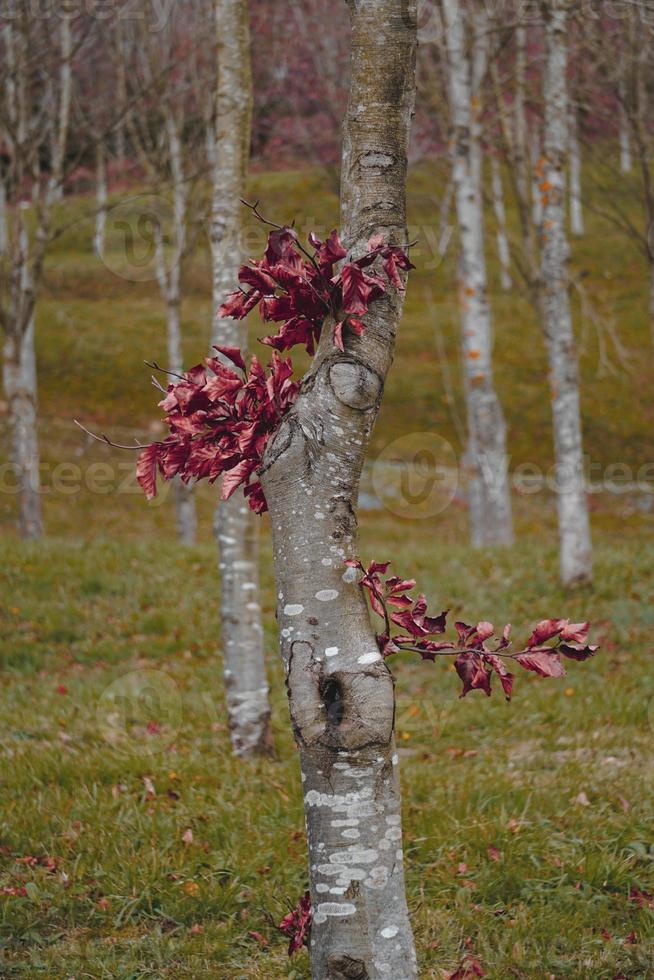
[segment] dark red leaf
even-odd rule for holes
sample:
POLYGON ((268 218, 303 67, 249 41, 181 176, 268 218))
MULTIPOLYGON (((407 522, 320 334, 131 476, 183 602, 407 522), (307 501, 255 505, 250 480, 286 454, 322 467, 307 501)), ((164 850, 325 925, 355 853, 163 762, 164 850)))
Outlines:
POLYGON ((562 665, 558 654, 554 652, 550 653, 543 650, 519 654, 514 658, 518 664, 527 670, 532 671, 544 677, 559 677, 565 675, 565 670, 562 665))
POLYGON ((146 499, 150 500, 157 496, 156 480, 159 446, 156 442, 149 446, 145 448, 139 456, 136 469, 137 480, 145 492, 146 499))

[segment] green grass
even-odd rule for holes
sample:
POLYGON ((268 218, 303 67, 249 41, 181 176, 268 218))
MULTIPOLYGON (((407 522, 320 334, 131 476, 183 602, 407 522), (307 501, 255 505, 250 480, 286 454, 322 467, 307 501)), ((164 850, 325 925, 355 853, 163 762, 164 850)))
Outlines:
MULTIPOLYGON (((151 284, 128 284, 89 257, 90 229, 81 224, 60 244, 48 267, 48 287, 37 314, 47 541, 21 546, 12 533, 14 499, 0 494, 0 595, 2 722, 0 726, 0 978, 155 980, 309 977, 305 953, 288 962, 283 939, 270 927, 306 887, 302 802, 276 647, 272 572, 264 520, 262 590, 276 751, 273 763, 234 762, 225 723, 218 623, 219 583, 209 521, 216 493, 205 486, 198 491, 201 534, 198 546, 180 553, 174 541, 170 495, 147 506, 129 479, 133 460, 80 437, 73 416, 109 429, 117 438, 150 431, 157 412, 142 359, 164 359, 161 305, 151 284), (267 937, 265 949, 249 935, 251 929, 267 937)), ((398 661, 398 738, 402 760, 408 891, 423 977, 441 978, 471 948, 493 980, 551 977, 644 980, 654 975, 654 915, 628 898, 634 889, 654 895, 653 791, 654 673, 651 668, 654 590, 653 516, 640 510, 638 494, 592 496, 595 586, 566 598, 557 582, 556 520, 549 496, 516 495, 517 545, 503 552, 474 552, 467 546, 466 514, 457 502, 435 517, 402 520, 383 510, 363 513, 361 557, 394 558, 398 572, 414 573, 430 598, 462 616, 512 622, 518 637, 545 614, 591 619, 602 653, 557 682, 520 675, 512 704, 474 694, 460 702, 457 679, 446 666, 398 661)), ((630 354, 629 370, 598 379, 597 336, 580 322, 587 451, 601 466, 620 461, 636 468, 651 458, 651 378, 645 270, 616 234, 589 215, 590 234, 575 246, 574 267, 591 270, 586 287, 605 312, 615 310, 620 338, 630 354)), ((435 273, 419 269, 412 281, 373 456, 399 435, 439 432, 459 451, 455 413, 463 414, 456 350, 456 311, 450 258, 435 273), (443 387, 434 326, 441 330, 454 387, 451 401, 443 387)), ((525 301, 499 294, 493 265, 497 374, 509 422, 509 446, 514 462, 550 460, 549 412, 543 344, 525 301)), ((336 200, 316 173, 255 175, 252 189, 271 213, 327 230, 336 222, 336 200)), ((205 347, 209 307, 207 257, 202 253, 189 271, 184 312, 187 356, 197 358, 205 347)), ((434 211, 440 183, 426 165, 413 174, 409 206, 414 224, 434 211)))

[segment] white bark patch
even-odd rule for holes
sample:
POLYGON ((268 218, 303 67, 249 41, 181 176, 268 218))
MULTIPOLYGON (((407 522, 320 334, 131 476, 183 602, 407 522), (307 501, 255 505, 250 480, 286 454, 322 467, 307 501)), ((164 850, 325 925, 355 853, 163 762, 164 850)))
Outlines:
POLYGON ((333 589, 323 589, 315 593, 315 598, 322 602, 332 601, 338 597, 338 591, 333 589))
MULTIPOLYGON (((351 849, 337 851, 331 854, 329 859, 331 863, 344 865, 353 864, 369 864, 375 861, 378 857, 378 851, 374 849, 363 849, 354 847, 351 849)), ((387 874, 386 869, 383 871, 387 874)))
POLYGON ((285 615, 291 617, 299 615, 303 612, 304 606, 300 604, 286 604, 283 611, 285 615))
POLYGON ((335 903, 327 902, 325 903, 319 903, 317 910, 317 915, 332 916, 349 916, 355 914, 356 910, 355 906, 351 903, 335 903))
POLYGON ((362 665, 369 664, 381 660, 381 654, 377 651, 372 651, 359 657, 357 662, 362 665))
POLYGON ((383 938, 388 939, 394 938, 398 933, 398 927, 393 925, 394 926, 388 926, 381 930, 380 934, 383 938))
POLYGON ((329 647, 325 649, 325 656, 329 658, 338 655, 339 651, 339 647, 329 647))

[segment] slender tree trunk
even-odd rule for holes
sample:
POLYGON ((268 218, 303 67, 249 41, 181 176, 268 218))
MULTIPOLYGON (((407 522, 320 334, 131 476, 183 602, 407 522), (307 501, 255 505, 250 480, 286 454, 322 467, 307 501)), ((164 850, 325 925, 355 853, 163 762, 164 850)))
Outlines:
POLYGON ((18 526, 20 537, 27 539, 37 539, 43 535, 40 488, 39 457, 37 429, 37 406, 34 346, 34 324, 32 320, 21 336, 10 334, 6 337, 4 348, 3 381, 6 395, 9 405, 9 424, 11 435, 11 453, 18 489, 19 515, 18 526))
MULTIPOLYGON (((174 483, 175 508, 177 532, 181 543, 187 546, 194 545, 196 538, 197 522, 194 496, 192 487, 182 482, 180 478, 175 478, 174 483)), ((178 291, 168 295, 166 307, 168 360, 170 370, 176 373, 181 373, 183 368, 183 360, 181 340, 180 307, 180 297, 178 291)))
POLYGON ((60 25, 60 65, 59 96, 53 140, 51 174, 49 185, 50 200, 57 201, 63 199, 63 182, 65 159, 68 137, 72 99, 72 52, 73 44, 71 24, 71 14, 64 9, 61 16, 60 25))
MULTIPOLYGON (((247 349, 247 330, 241 322, 217 317, 218 308, 236 281, 241 258, 241 214, 249 156, 252 96, 248 8, 241 0, 214 0, 218 46, 218 71, 216 125, 213 156, 214 162, 211 236, 214 310, 212 343, 247 349)), ((219 553, 221 580, 221 614, 224 674, 229 722, 233 749, 236 754, 249 755, 269 752, 271 747, 270 714, 260 607, 258 523, 241 494, 237 494, 217 505, 214 518, 214 530, 219 553)))
POLYGON ((536 229, 540 230, 543 219, 543 207, 540 186, 544 176, 541 165, 541 147, 539 134, 535 131, 532 131, 529 144, 529 148, 531 167, 531 188, 532 220, 536 229))
POLYGON ((492 370, 492 331, 491 314, 487 296, 487 277, 485 261, 481 169, 477 162, 480 150, 472 109, 471 64, 467 55, 464 20, 459 0, 443 0, 443 6, 449 68, 449 94, 453 126, 455 194, 460 237, 459 287, 469 438, 466 458, 471 471, 469 494, 472 541, 477 548, 490 543, 509 543, 512 539, 511 503, 507 475, 506 430, 502 409, 494 388, 492 370))
MULTIPOLYGON (((514 151, 515 173, 514 178, 519 214, 530 274, 535 276, 538 265, 537 242, 534 225, 531 219, 529 206, 531 161, 528 149, 528 136, 525 101, 526 73, 526 29, 520 25, 516 30, 516 80, 514 110, 514 151)), ((498 103, 503 107, 500 90, 498 90, 498 103)))
POLYGON ((107 191, 106 168, 105 152, 102 140, 98 140, 96 148, 96 211, 94 241, 94 253, 101 260, 104 253, 107 210, 107 191))
POLYGON ((569 128, 568 133, 569 141, 570 217, 571 234, 579 236, 584 235, 584 225, 581 192, 581 157, 578 133, 578 120, 576 111, 572 108, 569 114, 569 128))
POLYGON ((544 82, 545 120, 545 179, 548 190, 544 195, 544 218, 541 236, 542 254, 539 298, 542 321, 549 352, 557 484, 561 577, 564 585, 568 586, 589 581, 592 573, 589 521, 585 490, 578 376, 578 359, 574 340, 568 289, 567 263, 569 251, 565 230, 565 172, 567 113, 566 71, 567 67, 566 0, 548 0, 543 4, 546 23, 547 52, 544 82))
MULTIPOLYGON (((358 484, 392 354, 404 298, 394 289, 374 304, 363 338, 347 337, 345 354, 333 346, 330 324, 325 326, 317 353, 300 395, 265 453, 262 480, 270 510, 282 653, 292 722, 300 753, 308 839, 312 909, 311 964, 313 980, 360 977, 375 980, 411 980, 418 975, 404 888, 398 759, 395 748, 393 679, 381 657, 360 586, 342 560, 356 553, 358 484)), ((352 256, 365 253, 370 236, 378 233, 395 244, 407 241, 405 195, 409 125, 414 101, 416 6, 403 0, 354 0, 352 7, 351 84, 344 130, 341 188, 341 225, 345 244, 352 256)))
POLYGON ((649 270, 650 276, 650 300, 649 305, 651 334, 653 346, 654 344, 654 261, 650 260, 649 270))
POLYGON ((491 156, 491 177, 493 205, 497 227, 496 236, 501 278, 501 286, 504 291, 509 291, 512 285, 510 251, 508 242, 504 193, 499 162, 495 156, 491 156))
POLYGON ((622 174, 630 173, 632 169, 632 162, 628 114, 626 110, 625 102, 627 95, 626 85, 622 76, 619 81, 619 105, 618 109, 619 123, 620 170, 622 174))
POLYGON ((3 255, 7 252, 8 244, 7 205, 5 179, 0 175, 0 255, 3 255))

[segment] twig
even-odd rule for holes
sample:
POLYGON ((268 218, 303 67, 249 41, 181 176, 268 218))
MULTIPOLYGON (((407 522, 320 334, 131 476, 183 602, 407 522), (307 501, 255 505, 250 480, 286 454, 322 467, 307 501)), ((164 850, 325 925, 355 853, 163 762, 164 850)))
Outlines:
POLYGON ((115 443, 110 440, 103 432, 99 436, 88 429, 80 422, 74 418, 74 423, 88 435, 95 440, 115 448, 133 451, 141 450, 148 447, 135 440, 137 444, 133 446, 129 446, 115 443))

